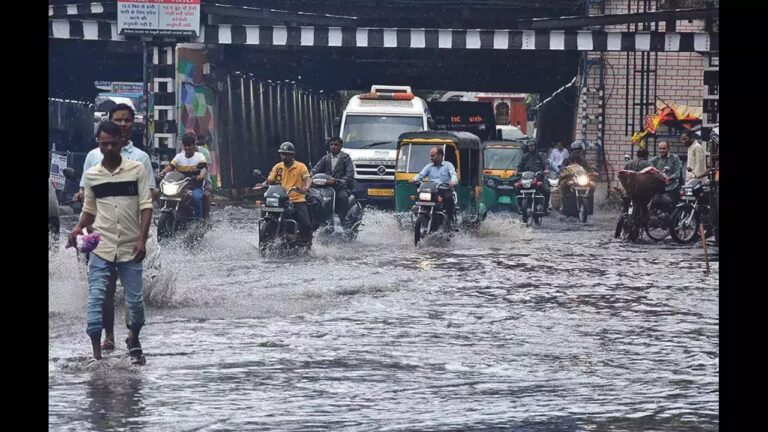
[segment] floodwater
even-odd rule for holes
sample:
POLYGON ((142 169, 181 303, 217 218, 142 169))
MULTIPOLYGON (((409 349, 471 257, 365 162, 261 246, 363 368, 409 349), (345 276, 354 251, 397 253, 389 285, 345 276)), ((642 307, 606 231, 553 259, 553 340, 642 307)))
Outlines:
POLYGON ((449 242, 431 237, 414 249, 411 235, 387 211, 368 211, 358 240, 349 244, 327 244, 317 239, 309 257, 259 257, 254 209, 228 206, 214 212, 214 227, 195 248, 176 244, 160 249, 152 239, 144 273, 147 322, 141 334, 147 365, 131 366, 125 348, 124 303, 118 299, 116 337, 119 347, 102 361, 89 366, 90 344, 85 332, 86 270, 72 249, 50 251, 49 284, 49 422, 51 430, 94 431, 156 430, 161 431, 364 431, 449 430, 588 431, 595 430, 668 431, 719 430, 718 249, 710 248, 711 274, 705 274, 701 245, 628 243, 612 238, 617 211, 599 208, 586 225, 554 213, 538 227, 523 227, 517 215, 490 215, 475 233, 460 234, 449 242))

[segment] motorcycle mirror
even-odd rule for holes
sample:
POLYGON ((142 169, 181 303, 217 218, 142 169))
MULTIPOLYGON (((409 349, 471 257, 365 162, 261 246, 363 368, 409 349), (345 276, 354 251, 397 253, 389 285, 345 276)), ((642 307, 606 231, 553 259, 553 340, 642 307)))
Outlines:
POLYGON ((64 168, 63 170, 63 174, 66 179, 72 180, 76 180, 75 176, 75 172, 73 168, 64 168))
POLYGON ((256 169, 254 170, 253 171, 253 175, 256 176, 261 176, 262 174, 262 172, 260 170, 256 169))
POLYGON ((624 158, 625 162, 628 162, 630 160, 630 156, 626 154, 625 153, 624 158))

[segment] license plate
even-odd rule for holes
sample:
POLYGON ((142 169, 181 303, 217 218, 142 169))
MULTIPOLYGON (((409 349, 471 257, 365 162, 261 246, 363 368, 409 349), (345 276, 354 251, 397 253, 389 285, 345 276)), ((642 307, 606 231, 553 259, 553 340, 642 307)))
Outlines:
POLYGON ((279 207, 272 207, 262 206, 261 209, 261 211, 266 212, 284 212, 284 209, 279 207))
POLYGON ((513 189, 514 187, 515 186, 500 185, 496 187, 498 188, 496 189, 513 189))
POLYGON ((369 188, 366 193, 370 196, 394 196, 394 189, 385 189, 369 188))
POLYGON ((633 209, 631 206, 628 210, 628 214, 631 215, 633 213, 633 209))
POLYGON ((433 206, 436 204, 433 202, 429 202, 417 201, 416 204, 422 206, 433 206))

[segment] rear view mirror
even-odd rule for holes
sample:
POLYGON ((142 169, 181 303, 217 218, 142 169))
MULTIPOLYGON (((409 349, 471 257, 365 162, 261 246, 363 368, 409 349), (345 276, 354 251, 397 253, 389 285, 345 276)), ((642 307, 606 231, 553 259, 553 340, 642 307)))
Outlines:
POLYGON ((630 156, 626 154, 624 156, 625 163, 626 162, 630 161, 630 156))
POLYGON ((262 172, 260 170, 256 169, 254 171, 253 169, 253 174, 256 178, 257 177, 262 175, 262 172))
POLYGON ((76 180, 74 168, 64 168, 63 170, 63 174, 66 179, 72 180, 76 180))

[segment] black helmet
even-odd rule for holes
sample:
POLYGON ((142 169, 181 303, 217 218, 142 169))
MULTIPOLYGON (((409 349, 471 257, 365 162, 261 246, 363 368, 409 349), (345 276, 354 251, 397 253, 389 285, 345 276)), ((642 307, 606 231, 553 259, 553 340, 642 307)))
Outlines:
POLYGON ((285 141, 287 142, 282 143, 279 148, 278 153, 295 154, 295 149, 293 144, 289 142, 285 141))

